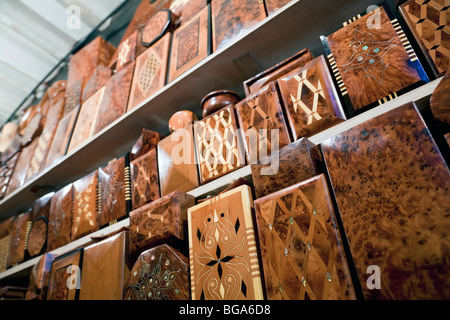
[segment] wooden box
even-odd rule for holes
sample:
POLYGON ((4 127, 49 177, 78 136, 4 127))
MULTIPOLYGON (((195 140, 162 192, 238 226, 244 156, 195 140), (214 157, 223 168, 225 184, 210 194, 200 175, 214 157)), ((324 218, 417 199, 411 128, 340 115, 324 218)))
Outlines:
POLYGON ((450 130, 450 104, 448 103, 450 100, 450 67, 442 78, 430 97, 430 109, 434 118, 435 118, 440 125, 443 125, 443 130, 450 130))
POLYGON ((177 190, 183 192, 189 191, 199 186, 198 169, 195 159, 195 154, 193 130, 193 126, 189 125, 187 128, 175 130, 172 134, 158 142, 157 147, 159 180, 161 196, 164 196, 177 190), (182 147, 180 151, 180 143, 182 147))
POLYGON ((23 287, 10 286, 6 286, 4 287, 0 287, 0 300, 24 300, 26 295, 27 288, 23 287))
POLYGON ((47 300, 78 300, 81 280, 81 269, 83 261, 83 249, 78 249, 55 258, 52 263, 47 294, 47 300))
POLYGON ((201 185, 223 175, 235 170, 245 165, 245 160, 244 151, 233 106, 228 106, 205 118, 194 123, 194 133, 201 185))
POLYGON ((170 45, 171 34, 167 34, 137 57, 136 62, 135 73, 133 79, 128 106, 129 111, 155 93, 165 85, 170 45))
POLYGON ((323 153, 354 263, 366 299, 449 299, 450 277, 449 252, 445 249, 450 242, 448 232, 450 225, 450 201, 447 193, 450 188, 450 171, 414 104, 408 103, 339 134, 321 144, 323 153))
POLYGON ((145 204, 160 198, 159 183, 157 161, 157 156, 156 147, 147 153, 130 162, 132 198, 132 206, 133 210, 139 208, 145 204))
POLYGON ((182 241, 187 240, 187 209, 195 204, 195 198, 178 190, 161 198, 139 208, 130 213, 130 253, 135 254, 144 250, 163 243, 170 243, 174 245, 178 240, 182 241))
POLYGON ((441 76, 447 71, 450 66, 450 44, 448 40, 450 36, 450 6, 447 1, 437 0, 428 1, 422 0, 410 0, 400 6, 399 10, 421 48, 431 65, 436 76, 441 76))
POLYGON ((39 138, 37 145, 34 152, 33 157, 28 168, 27 174, 26 181, 28 181, 35 177, 45 168, 47 156, 49 151, 49 148, 52 144, 53 140, 58 124, 56 124, 44 131, 39 138))
POLYGON ((313 54, 307 49, 303 49, 292 56, 273 66, 247 80, 243 83, 245 94, 248 95, 253 92, 254 92, 267 85, 271 82, 290 72, 295 69, 299 68, 314 58, 313 54))
POLYGON ((212 32, 213 46, 213 51, 215 52, 224 47, 237 36, 238 36, 246 32, 266 17, 264 1, 254 0, 211 0, 211 7, 212 32))
POLYGON ((324 56, 320 56, 301 67, 285 75, 277 80, 287 117, 294 140, 304 137, 309 137, 333 126, 347 119, 342 107, 324 56))
POLYGON ((134 31, 129 37, 119 44, 118 48, 117 49, 118 55, 116 64, 115 68, 116 72, 118 72, 127 65, 131 62, 134 62, 136 58, 137 34, 138 36, 137 31, 134 31))
POLYGON ((40 255, 46 251, 46 245, 48 233, 48 218, 45 216, 40 216, 33 220, 32 225, 29 232, 28 237, 27 253, 31 258, 40 255))
POLYGON ((243 131, 244 136, 243 140, 247 156, 247 161, 252 164, 259 159, 278 150, 291 142, 289 134, 275 83, 272 83, 267 86, 251 94, 236 104, 235 107, 239 126, 243 131))
POLYGON ((71 240, 72 214, 73 206, 73 187, 71 183, 55 193, 52 197, 49 216, 48 234, 47 243, 47 251, 51 251, 69 243, 71 240))
POLYGON ((210 50, 209 37, 210 33, 209 22, 209 6, 207 6, 193 16, 180 27, 174 31, 171 47, 170 65, 169 70, 168 81, 170 82, 188 70, 209 55, 210 50))
POLYGON ((122 300, 123 296, 123 290, 125 282, 128 278, 130 269, 127 259, 128 255, 128 233, 124 231, 109 237, 104 240, 89 246, 84 249, 83 258, 80 296, 80 300, 122 300))
POLYGON ((187 258, 175 249, 165 244, 163 244, 142 253, 134 265, 124 289, 124 300, 189 300, 190 295, 189 282, 189 263, 187 258))
POLYGON ((312 145, 305 137, 288 145, 281 149, 277 157, 273 156, 268 159, 266 158, 259 162, 251 165, 251 169, 256 198, 260 198, 312 177, 321 173, 321 159, 320 152, 316 146, 312 145))
POLYGON ((112 224, 128 216, 131 205, 130 175, 129 164, 129 156, 125 155, 117 159, 112 160, 104 167, 99 169, 100 193, 100 202, 99 206, 100 210, 99 217, 99 224, 101 228, 109 224, 112 224))
POLYGON ((96 69, 91 77, 87 82, 82 91, 81 100, 83 103, 89 99, 93 95, 104 86, 105 86, 108 80, 113 74, 111 69, 103 65, 99 65, 96 69))
POLYGON ((2 199, 6 193, 7 190, 12 176, 20 155, 20 151, 18 152, 17 152, 13 155, 1 166, 0 171, 0 199, 2 199))
POLYGON ((46 300, 47 296, 49 282, 51 269, 53 260, 55 259, 55 255, 47 253, 42 255, 38 262, 35 264, 30 273, 28 289, 26 296, 26 300, 46 300))
POLYGON ((348 265, 336 219, 331 196, 328 190, 326 176, 322 174, 266 196, 255 201, 255 206, 260 247, 264 273, 267 298, 271 300, 323 300, 352 299, 356 298, 348 265))
POLYGON ((0 222, 0 272, 2 272, 6 270, 8 265, 8 260, 11 244, 11 234, 13 223, 15 216, 13 216, 9 218, 0 222))
POLYGON ((264 0, 265 6, 266 6, 267 14, 270 15, 274 13, 283 7, 287 4, 291 2, 291 0, 264 0))
POLYGON ((161 9, 152 16, 150 18, 146 24, 141 30, 138 37, 142 45, 146 47, 150 47, 156 42, 160 39, 168 32, 175 27, 175 24, 177 19, 176 15, 173 14, 171 10, 167 9, 161 9))
POLYGON ((414 51, 404 33, 398 21, 394 17, 391 12, 383 7, 379 8, 369 13, 360 15, 344 23, 344 27, 326 37, 321 36, 322 41, 341 93, 346 103, 349 113, 353 114, 359 110, 377 105, 392 99, 410 89, 429 81, 414 51))
MULTIPOLYGON (((76 109, 79 109, 81 105, 85 100, 82 99, 84 92, 84 78, 80 78, 80 79, 74 82, 71 86, 67 87, 66 91, 65 92, 65 104, 63 117, 67 115, 69 113, 76 109)), ((96 73, 94 73, 93 78, 95 74, 96 73)), ((95 93, 94 91, 92 94, 95 93)))
POLYGON ((185 128, 192 124, 199 119, 197 117, 192 111, 186 110, 179 110, 172 115, 169 120, 168 123, 170 133, 172 133, 177 130, 185 128))
POLYGON ((192 300, 256 300, 263 299, 263 294, 260 275, 258 253, 256 245, 253 223, 253 201, 250 188, 244 185, 217 196, 188 209, 189 248, 191 291, 192 300))
POLYGON ((28 233, 30 229, 32 222, 32 215, 31 211, 21 214, 15 218, 12 224, 11 235, 10 247, 7 266, 10 267, 20 263, 24 261, 28 238, 28 233))
POLYGON ((73 183, 73 212, 72 219, 71 240, 73 241, 91 233, 99 229, 99 174, 97 170, 78 180, 73 183))
POLYGON ((164 137, 157 132, 143 128, 141 131, 141 134, 133 146, 131 150, 130 156, 131 160, 135 160, 142 155, 146 154, 149 151, 157 147, 158 142, 164 137))

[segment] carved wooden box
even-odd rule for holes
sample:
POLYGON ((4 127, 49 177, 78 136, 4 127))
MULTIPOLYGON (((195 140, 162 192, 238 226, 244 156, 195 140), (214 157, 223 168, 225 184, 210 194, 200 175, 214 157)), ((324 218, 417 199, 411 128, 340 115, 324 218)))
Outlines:
POLYGON ((118 72, 128 64, 135 61, 136 57, 137 35, 138 35, 136 30, 126 39, 122 42, 120 44, 117 49, 118 55, 115 70, 116 68, 116 72, 118 72))
POLYGON ((7 160, 0 169, 0 199, 2 199, 6 193, 10 181, 19 158, 21 152, 17 152, 7 160))
POLYGON ((96 69, 91 77, 87 82, 83 89, 81 97, 81 101, 84 103, 88 99, 104 86, 105 86, 108 80, 113 74, 111 69, 103 65, 99 65, 96 69))
POLYGON ((73 187, 71 183, 55 193, 52 198, 50 207, 48 231, 47 244, 47 251, 51 251, 69 243, 71 240, 72 214, 73 206, 73 187))
POLYGON ((28 233, 30 229, 32 221, 32 215, 31 211, 21 214, 14 219, 12 224, 11 235, 10 247, 7 266, 10 267, 20 263, 24 261, 26 248, 27 247, 28 233))
POLYGON ((158 142, 164 137, 157 132, 143 128, 141 131, 141 134, 133 146, 131 150, 130 156, 131 160, 134 160, 141 156, 145 154, 152 149, 156 148, 158 143, 158 142))
POLYGON ((124 300, 189 300, 190 295, 189 282, 189 263, 187 258, 175 249, 165 244, 163 244, 142 253, 134 265, 124 289, 124 300))
POLYGON ((152 149, 147 153, 130 162, 131 179, 132 201, 132 206, 133 210, 139 208, 145 204, 160 198, 157 160, 157 154, 156 149, 152 149))
POLYGON ((424 0, 410 0, 400 6, 399 10, 425 55, 432 66, 434 71, 437 76, 441 76, 447 71, 450 66, 450 44, 448 40, 450 36, 450 6, 447 1, 437 0, 428 1, 424 0))
POLYGON ((78 300, 81 280, 81 269, 83 261, 83 249, 79 249, 55 258, 52 263, 48 287, 47 300, 78 300))
POLYGON ((243 83, 245 94, 248 95, 253 92, 254 92, 267 85, 271 82, 290 72, 295 69, 299 68, 314 58, 311 52, 307 49, 303 49, 292 56, 273 66, 247 80, 243 83))
POLYGON ((99 176, 98 169, 90 174, 78 180, 73 183, 73 207, 72 224, 71 237, 72 241, 89 234, 99 229, 99 176))
POLYGON ((161 198, 139 208, 130 213, 130 252, 134 254, 163 243, 170 243, 174 244, 179 240, 187 240, 187 209, 195 204, 195 198, 178 190, 161 198))
POLYGON ((283 7, 290 2, 292 1, 290 0, 264 0, 265 6, 266 6, 267 14, 270 15, 274 13, 283 7))
POLYGON ((128 106, 128 110, 132 109, 140 103, 155 93, 165 85, 169 54, 170 46, 171 34, 167 34, 137 57, 135 71, 133 78, 128 106))
POLYGON ((192 300, 256 300, 263 299, 263 294, 260 275, 258 253, 256 245, 252 214, 253 204, 251 189, 247 186, 241 186, 188 209, 189 251, 191 282, 191 294, 192 300))
POLYGON ((157 148, 158 160, 158 170, 159 174, 161 197, 177 190, 183 192, 189 191, 199 186, 198 169, 195 159, 195 154, 193 130, 193 126, 189 125, 187 128, 177 130, 167 137, 158 142, 157 148), (179 149, 181 144, 182 150, 179 149))
POLYGON ((255 201, 255 206, 261 254, 263 265, 267 297, 271 300, 321 300, 352 299, 356 298, 336 219, 332 201, 324 173, 266 196, 255 201))
POLYGON ((38 218, 34 219, 28 235, 28 239, 27 252, 30 257, 34 257, 39 255, 45 252, 48 233, 48 218, 45 216, 39 216, 38 218))
POLYGON ((409 103, 359 125, 323 142, 321 146, 351 252, 362 288, 366 299, 448 299, 450 294, 447 289, 450 285, 450 268, 448 264, 449 252, 445 249, 450 243, 448 232, 450 224, 450 204, 448 194, 450 186, 450 171, 431 136, 429 131, 413 103, 409 103), (379 283, 381 289, 374 289, 379 283))
POLYGON ((211 12, 212 28, 213 50, 214 52, 223 47, 234 38, 244 33, 266 17, 264 2, 256 0, 213 0, 211 3, 211 12))
POLYGON ((180 27, 174 31, 171 47, 171 53, 168 80, 170 82, 188 70, 206 57, 207 57, 210 51, 209 36, 209 7, 207 6, 193 16, 180 27))
POLYGON ((323 55, 309 62, 303 66, 285 75, 277 80, 287 117, 294 140, 304 137, 309 137, 319 132, 329 128, 347 119, 341 105, 337 92, 335 88, 326 62, 323 55))
POLYGON ((380 104, 396 97, 409 89, 421 84, 428 79, 414 51, 404 33, 399 23, 390 12, 382 6, 372 12, 358 16, 344 23, 344 27, 326 37, 321 37, 323 43, 341 93, 346 102, 346 106, 351 114, 360 109, 380 104), (373 26, 375 22, 379 28, 373 26))
POLYGON ((233 171, 245 165, 245 159, 243 147, 240 134, 237 130, 238 128, 233 106, 229 106, 201 120, 194 123, 194 134, 201 184, 203 184, 232 171, 233 171))
POLYGON ((123 290, 125 282, 128 278, 130 269, 127 261, 128 253, 128 233, 124 231, 109 237, 104 240, 84 248, 82 270, 80 296, 80 300, 122 300, 123 296, 123 290))
POLYGON ((278 150, 291 142, 285 119, 283 113, 278 92, 274 82, 269 85, 251 94, 239 102, 235 106, 239 126, 243 131, 243 140, 246 152, 248 162, 251 163, 258 161, 257 160, 278 150))

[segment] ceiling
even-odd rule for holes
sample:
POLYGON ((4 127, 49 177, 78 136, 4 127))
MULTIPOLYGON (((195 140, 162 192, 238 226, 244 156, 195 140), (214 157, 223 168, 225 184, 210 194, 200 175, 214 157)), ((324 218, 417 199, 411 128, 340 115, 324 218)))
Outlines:
POLYGON ((125 0, 0 0, 0 126, 4 123, 19 105, 55 66, 58 62, 70 52, 75 43, 87 35, 125 0))

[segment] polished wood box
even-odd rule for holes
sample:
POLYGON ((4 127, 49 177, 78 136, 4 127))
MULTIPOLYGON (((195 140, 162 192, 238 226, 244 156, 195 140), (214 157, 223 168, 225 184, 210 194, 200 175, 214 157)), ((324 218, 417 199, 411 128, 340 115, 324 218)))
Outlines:
POLYGON ((128 258, 128 234, 125 230, 117 234, 109 237, 99 242, 84 248, 81 276, 80 300, 122 300, 123 296, 123 290, 125 283, 129 276, 130 268, 128 258))
POLYGON ((142 252, 132 269, 130 275, 124 288, 124 300, 189 300, 190 295, 189 280, 189 260, 177 250, 165 244, 153 248, 142 252))
POLYGON ((236 104, 235 107, 239 126, 243 131, 243 139, 248 163, 254 163, 259 159, 274 152, 287 145, 291 142, 286 122, 280 102, 280 98, 275 83, 272 83, 267 86, 251 94, 236 104))
POLYGON ((450 101, 450 66, 449 68, 440 81, 438 85, 431 95, 430 100, 430 109, 434 118, 448 130, 450 130, 450 106, 448 102, 450 101))
POLYGON ((170 118, 168 122, 169 128, 170 133, 172 133, 178 129, 182 129, 192 124, 196 121, 198 120, 196 114, 191 111, 187 110, 180 110, 176 112, 175 112, 170 118))
POLYGON ((349 114, 353 115, 358 110, 381 104, 396 97, 405 91, 429 81, 415 53, 397 20, 390 11, 382 6, 369 13, 360 15, 344 23, 344 27, 326 37, 321 37, 328 58, 332 68, 341 93, 345 101, 349 114), (373 26, 374 22, 377 26, 373 26))
POLYGON ((217 51, 225 46, 236 37, 246 32, 266 17, 264 1, 254 0, 211 0, 211 7, 212 32, 213 46, 213 52, 217 51))
POLYGON ((13 216, 0 222, 0 272, 2 272, 6 270, 8 261, 9 253, 11 245, 11 234, 13 223, 14 218, 15 220, 15 216, 13 216))
POLYGON ((354 127, 325 141, 321 145, 345 232, 363 291, 366 299, 449 299, 450 269, 448 262, 449 252, 445 249, 450 240, 448 233, 450 222, 450 204, 448 194, 450 187, 450 171, 421 116, 413 103, 408 103, 354 127), (369 266, 378 266, 379 272, 373 269, 368 270, 369 266), (373 288, 379 283, 380 289, 373 288))
POLYGON ((27 252, 30 258, 40 255, 46 251, 46 245, 48 233, 48 218, 45 216, 41 216, 33 220, 28 236, 27 252))
POLYGON ((245 165, 245 159, 244 150, 233 106, 228 106, 205 118, 194 123, 194 134, 201 184, 206 183, 237 169, 245 165))
POLYGON ((425 55, 433 68, 435 75, 441 76, 447 71, 450 66, 450 43, 447 41, 450 36, 450 6, 447 1, 437 0, 428 1, 424 0, 410 0, 400 6, 399 10, 425 55))
POLYGON ((132 203, 133 210, 157 199, 160 197, 159 185, 157 156, 156 147, 145 154, 130 162, 131 179, 132 203))
POLYGON ((168 9, 162 9, 152 15, 146 24, 139 33, 138 37, 142 45, 146 47, 150 47, 167 33, 176 27, 176 21, 178 17, 174 14, 168 9))
POLYGON ((72 183, 54 193, 52 198, 50 207, 48 231, 47 244, 47 251, 51 251, 69 243, 71 240, 72 216, 73 204, 73 188, 72 183))
POLYGON ((41 256, 41 257, 37 263, 33 267, 30 272, 29 283, 27 292, 26 296, 26 300, 46 300, 47 296, 49 282, 52 263, 56 256, 54 254, 46 253, 41 256))
POLYGON ((136 51, 138 34, 136 30, 126 39, 120 43, 117 49, 118 55, 115 67, 116 72, 118 72, 128 64, 135 61, 137 56, 136 51))
POLYGON ((130 212, 130 252, 134 255, 152 247, 164 243, 171 243, 174 247, 179 240, 183 241, 187 240, 187 209, 195 205, 195 199, 194 197, 179 191, 176 191, 130 212))
POLYGON ((93 95, 104 86, 105 86, 108 80, 113 74, 112 70, 108 66, 99 65, 95 70, 92 76, 87 81, 82 91, 81 100, 83 103, 89 99, 93 95))
POLYGON ((48 287, 47 300, 78 300, 82 273, 80 272, 83 261, 83 249, 81 248, 55 258, 52 263, 48 287))
POLYGON ((324 56, 319 56, 301 67, 285 75, 277 80, 280 91, 280 93, 294 140, 304 137, 309 137, 333 126, 347 119, 343 110, 329 70, 324 56))
POLYGON ((199 186, 198 169, 195 159, 195 154, 193 130, 193 126, 189 125, 187 128, 177 130, 167 137, 158 142, 157 149, 158 167, 161 197, 177 190, 183 192, 189 191, 199 186))
POLYGON ((263 299, 263 294, 259 266, 259 261, 253 222, 253 201, 250 187, 244 185, 217 196, 188 209, 189 252, 191 280, 191 300, 258 300, 263 299))
POLYGON ((2 199, 5 195, 15 168, 20 156, 20 151, 12 155, 0 168, 0 199, 2 199))
POLYGON ((251 170, 256 199, 260 198, 312 177, 322 172, 322 161, 319 149, 305 138, 302 138, 282 148, 278 154, 251 165, 251 170))
POLYGON ((21 214, 14 219, 12 223, 11 236, 10 246, 8 260, 7 264, 9 268, 10 267, 18 264, 24 261, 28 238, 28 233, 30 229, 32 222, 32 214, 31 210, 21 214))
POLYGON ((265 6, 266 6, 267 14, 269 15, 273 14, 286 5, 292 1, 290 0, 264 0, 265 6))
POLYGON ((356 299, 351 277, 334 210, 332 198, 329 192, 325 175, 321 174, 256 200, 255 205, 260 248, 262 258, 267 296, 268 300, 319 300, 356 299))
POLYGON ((159 133, 142 127, 141 134, 136 141, 131 150, 130 157, 131 160, 135 160, 142 155, 146 154, 149 151, 157 147, 158 142, 164 137, 159 133))
MULTIPOLYGON (((84 94, 84 78, 81 78, 73 83, 72 85, 67 87, 65 93, 65 104, 63 117, 74 110, 75 109, 79 109, 81 105, 85 100, 82 99, 82 95, 84 94)), ((94 73, 93 78, 95 74, 96 73, 94 73)), ((95 93, 94 91, 92 94, 95 93)))

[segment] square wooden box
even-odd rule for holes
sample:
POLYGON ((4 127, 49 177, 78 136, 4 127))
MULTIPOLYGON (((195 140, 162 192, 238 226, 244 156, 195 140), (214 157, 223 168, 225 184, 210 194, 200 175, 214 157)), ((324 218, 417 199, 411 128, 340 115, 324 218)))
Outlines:
POLYGON ((25 260, 25 254, 27 246, 28 237, 28 233, 30 229, 32 222, 32 215, 31 210, 21 214, 14 219, 12 224, 10 246, 7 267, 11 267, 20 263, 25 260))
POLYGON ((131 179, 132 203, 132 208, 134 210, 142 206, 159 198, 160 197, 158 173, 157 150, 154 148, 130 163, 131 179))
POLYGON ((141 134, 136 141, 131 150, 130 157, 131 160, 134 160, 145 154, 149 151, 157 147, 157 145, 162 138, 164 137, 157 132, 143 128, 142 127, 141 134))
POLYGON ((81 248, 55 258, 52 263, 48 287, 47 300, 78 300, 81 280, 81 269, 83 261, 83 249, 81 248))
POLYGON ((108 80, 113 74, 112 70, 108 66, 99 65, 95 70, 92 76, 87 80, 85 85, 82 91, 82 95, 80 95, 81 101, 83 103, 89 99, 93 95, 104 86, 105 86, 108 80))
POLYGON ((71 240, 72 216, 73 204, 73 188, 72 183, 54 193, 52 198, 50 207, 48 231, 47 244, 47 251, 51 251, 69 243, 71 240))

